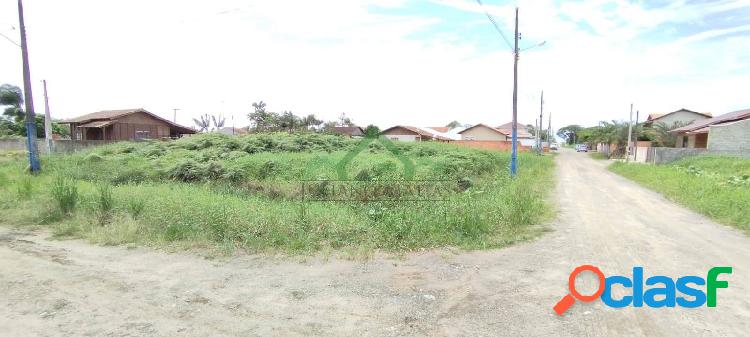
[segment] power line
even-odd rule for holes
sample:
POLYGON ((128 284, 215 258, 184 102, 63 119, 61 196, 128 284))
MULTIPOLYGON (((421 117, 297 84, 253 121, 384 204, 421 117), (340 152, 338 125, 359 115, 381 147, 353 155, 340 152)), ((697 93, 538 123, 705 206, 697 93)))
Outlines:
POLYGON ((19 47, 21 47, 21 45, 15 41, 13 40, 9 37, 1 33, 0 32, 0 36, 4 37, 6 39, 12 43, 19 47))
POLYGON ((511 49, 511 51, 515 52, 515 50, 513 46, 500 28, 496 21, 495 20, 492 16, 485 8, 481 0, 476 0, 477 2, 480 6, 491 23, 496 30, 501 36, 505 42, 507 46, 511 49))

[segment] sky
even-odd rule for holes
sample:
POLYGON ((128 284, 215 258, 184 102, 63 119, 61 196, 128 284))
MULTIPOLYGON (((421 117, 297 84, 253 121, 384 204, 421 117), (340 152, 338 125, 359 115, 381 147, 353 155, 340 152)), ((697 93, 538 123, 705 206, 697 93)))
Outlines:
MULTIPOLYGON (((202 114, 222 114, 237 127, 247 125, 252 103, 263 100, 271 111, 291 111, 301 116, 311 113, 325 120, 335 120, 342 112, 359 125, 375 124, 383 128, 395 125, 442 126, 456 119, 462 123, 499 125, 512 120, 513 51, 484 14, 485 9, 494 17, 505 38, 512 43, 514 7, 519 7, 522 52, 519 61, 519 122, 531 125, 540 113, 540 92, 544 91, 545 124, 550 112, 554 129, 568 124, 593 125, 602 120, 628 120, 631 102, 642 118, 648 114, 688 109, 716 115, 750 107, 750 0, 732 1, 545 1, 512 1, 484 0, 481 8, 475 0, 223 0, 203 1, 177 0, 26 0, 25 9, 35 110, 40 114, 45 110, 41 80, 47 79, 52 118, 67 118, 101 110, 141 107, 171 120, 174 108, 179 108, 177 122, 192 127, 192 119, 202 114)), ((0 82, 22 86, 21 49, 0 35, 0 82)), ((16 1, 2 0, 0 4, 0 34, 20 42, 16 1)))

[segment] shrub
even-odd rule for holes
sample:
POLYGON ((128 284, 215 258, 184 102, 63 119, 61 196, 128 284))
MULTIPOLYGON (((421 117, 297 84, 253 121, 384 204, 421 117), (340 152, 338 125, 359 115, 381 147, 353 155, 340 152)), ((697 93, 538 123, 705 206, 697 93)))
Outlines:
POLYGON ((258 178, 262 179, 266 179, 273 176, 277 172, 278 168, 278 166, 276 162, 272 160, 269 160, 262 164, 258 171, 258 178))
POLYGON ((100 162, 104 160, 104 158, 100 155, 96 153, 91 153, 84 157, 84 161, 89 162, 100 162))
POLYGON ((59 210, 65 215, 72 213, 78 201, 78 190, 74 181, 59 175, 53 183, 51 192, 54 199, 57 203, 59 210))
POLYGON ((172 179, 188 182, 197 181, 203 179, 203 171, 199 164, 194 161, 190 159, 184 159, 171 167, 167 169, 167 175, 172 179))

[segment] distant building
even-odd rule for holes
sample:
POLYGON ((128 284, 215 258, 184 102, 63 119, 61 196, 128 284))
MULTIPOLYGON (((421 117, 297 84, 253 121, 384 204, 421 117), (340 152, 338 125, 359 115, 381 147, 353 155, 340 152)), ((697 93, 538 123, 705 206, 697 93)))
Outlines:
POLYGON ((462 140, 489 141, 505 141, 509 140, 509 134, 503 132, 493 127, 491 127, 481 123, 465 129, 459 132, 462 140))
POLYGON ((234 136, 238 136, 250 134, 247 127, 236 128, 230 127, 223 127, 218 129, 214 132, 216 132, 227 135, 234 136))
POLYGON ((424 128, 409 126, 398 125, 382 131, 380 134, 391 140, 412 142, 417 141, 431 141, 435 140, 440 141, 447 141, 452 140, 445 136, 441 135, 435 130, 431 130, 428 128, 424 128))
POLYGON ((725 114, 712 118, 696 121, 686 126, 675 129, 671 131, 677 135, 676 147, 687 148, 707 148, 712 151, 741 151, 750 153, 750 109, 746 109, 725 114))
POLYGON ((668 113, 653 113, 648 116, 644 125, 646 127, 651 127, 657 123, 662 123, 668 127, 671 127, 677 123, 683 125, 687 125, 693 122, 712 118, 712 114, 692 111, 682 108, 682 109, 668 113))
POLYGON ((364 137, 365 133, 363 129, 361 127, 357 126, 336 126, 331 129, 331 133, 332 132, 336 134, 347 136, 354 138, 359 138, 364 137))
POLYGON ((61 122, 70 126, 71 140, 134 140, 168 138, 177 138, 187 134, 196 134, 195 130, 180 125, 158 116, 143 109, 127 109, 123 110, 109 110, 101 111, 66 120, 61 122))
MULTIPOLYGON (((512 141, 512 122, 510 122, 497 127, 492 127, 481 123, 465 129, 459 133, 462 140, 493 141, 512 141)), ((527 127, 517 122, 517 141, 521 143, 524 146, 533 146, 535 143, 535 137, 529 132, 527 127)))

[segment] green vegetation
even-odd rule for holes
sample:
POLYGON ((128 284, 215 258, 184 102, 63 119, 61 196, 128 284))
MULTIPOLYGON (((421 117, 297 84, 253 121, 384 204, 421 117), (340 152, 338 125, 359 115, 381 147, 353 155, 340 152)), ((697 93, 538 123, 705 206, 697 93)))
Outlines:
POLYGON ((750 160, 731 157, 707 156, 699 156, 681 160, 670 165, 656 166, 641 164, 635 164, 615 163, 610 166, 610 170, 657 191, 671 199, 720 222, 732 225, 744 230, 750 230, 750 172, 750 160))
POLYGON ((608 160, 609 158, 607 155, 607 154, 599 152, 592 152, 588 155, 592 158, 598 160, 608 160))
MULTIPOLYGON (((439 143, 395 143, 395 149, 414 163, 414 179, 448 179, 444 201, 429 202, 389 201, 301 202, 301 180, 315 180, 305 184, 314 191, 326 191, 318 180, 337 178, 337 163, 357 144, 356 140, 316 133, 295 134, 277 133, 234 137, 213 134, 199 135, 174 141, 127 142, 108 145, 72 155, 56 155, 43 158, 45 171, 37 177, 26 176, 24 157, 9 157, 0 161, 0 195, 1 224, 17 226, 33 225, 49 227, 57 236, 84 238, 100 244, 127 244, 182 248, 218 248, 223 251, 282 252, 293 254, 332 250, 361 254, 377 249, 401 251, 444 246, 455 246, 469 249, 499 247, 534 237, 545 229, 540 224, 552 214, 545 199, 552 185, 554 163, 551 156, 519 155, 519 177, 510 180, 507 170, 509 154, 476 150, 439 143)), ((372 142, 346 166, 347 175, 359 181, 389 186, 389 180, 403 179, 403 164, 382 143, 372 142)))
MULTIPOLYGON (((26 136, 25 119, 25 113, 21 106, 24 104, 22 90, 16 86, 8 84, 2 84, 0 87, 0 106, 2 110, 2 114, 0 114, 0 140, 11 139, 22 139, 26 136)), ((35 122, 38 138, 44 138, 45 134, 44 127, 44 116, 37 114, 35 117, 35 122)), ((52 133, 67 136, 69 131, 67 127, 53 121, 52 124, 52 133)))

